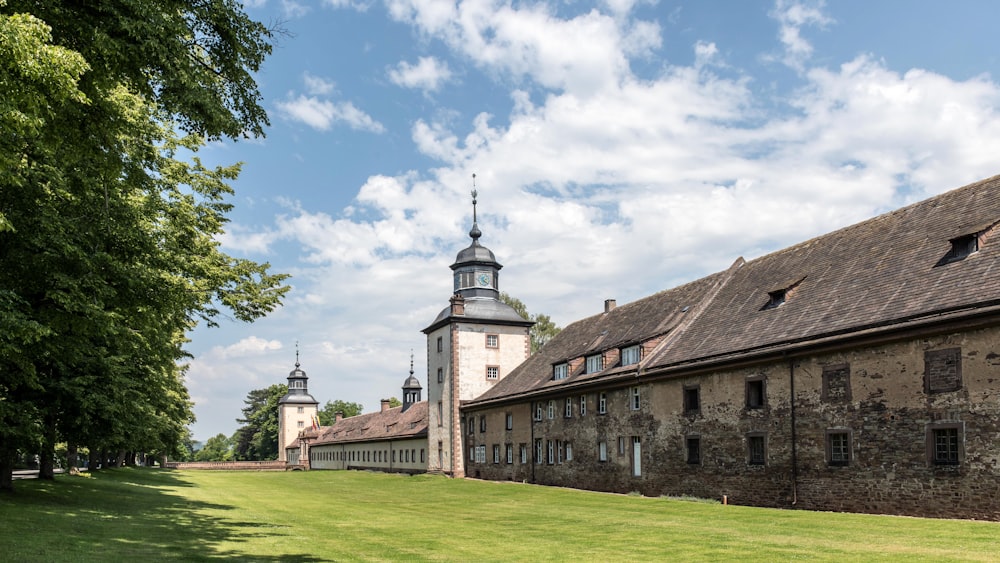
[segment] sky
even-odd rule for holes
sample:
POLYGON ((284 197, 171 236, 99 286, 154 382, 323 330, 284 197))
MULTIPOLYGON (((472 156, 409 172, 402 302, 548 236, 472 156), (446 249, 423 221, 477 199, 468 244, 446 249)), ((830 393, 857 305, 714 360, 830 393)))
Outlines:
POLYGON ((1000 63, 992 26, 1000 7, 991 1, 713 1, 623 0, 550 2, 475 0, 246 0, 248 15, 283 31, 257 79, 271 123, 263 139, 211 143, 198 155, 209 164, 243 163, 227 233, 219 239, 225 253, 271 263, 273 271, 292 274, 283 307, 250 325, 225 317, 217 328, 198 327, 190 335, 187 381, 197 420, 191 427, 196 440, 235 432, 248 391, 286 382, 298 355, 316 401, 358 401, 371 413, 383 398, 398 397, 411 366, 426 388, 426 339, 421 332, 449 302, 455 255, 469 244, 474 173, 482 241, 503 265, 499 288, 562 325, 602 312, 605 298, 624 304, 723 269, 742 256, 748 260, 1000 172, 1000 63))

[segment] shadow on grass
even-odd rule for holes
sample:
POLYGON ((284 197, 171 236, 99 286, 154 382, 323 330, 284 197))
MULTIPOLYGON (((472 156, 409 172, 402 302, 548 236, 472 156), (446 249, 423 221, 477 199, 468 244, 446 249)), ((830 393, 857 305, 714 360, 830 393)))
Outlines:
POLYGON ((235 510, 230 506, 189 500, 172 492, 173 488, 194 486, 180 474, 169 470, 124 468, 95 472, 87 476, 60 476, 54 481, 19 481, 14 492, 0 494, 0 522, 4 523, 0 532, 0 559, 7 561, 70 560, 79 561, 111 561, 121 559, 145 558, 188 561, 205 560, 273 561, 309 562, 325 560, 310 555, 286 553, 251 553, 231 547, 252 538, 287 535, 291 532, 279 526, 203 515, 206 510, 222 511, 235 510))

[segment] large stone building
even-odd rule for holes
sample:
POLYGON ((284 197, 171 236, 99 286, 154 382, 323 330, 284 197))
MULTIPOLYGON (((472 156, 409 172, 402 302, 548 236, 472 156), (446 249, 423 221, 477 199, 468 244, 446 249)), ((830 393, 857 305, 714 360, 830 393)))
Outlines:
POLYGON ((653 495, 694 495, 750 505, 985 519, 1000 519, 1000 236, 1000 177, 994 177, 750 261, 739 259, 726 270, 620 307, 606 301, 603 312, 574 323, 485 393, 463 404, 465 448, 489 453, 466 463, 466 473, 484 478, 653 495))
POLYGON ((455 475, 651 495, 691 495, 750 505, 1000 520, 1000 236, 1000 177, 993 177, 753 260, 737 259, 728 269, 622 306, 608 299, 599 313, 571 324, 527 360, 529 323, 499 305, 496 281, 499 268, 492 253, 479 245, 475 217, 471 244, 454 263, 455 293, 450 306, 425 330, 428 348, 427 469, 455 475))

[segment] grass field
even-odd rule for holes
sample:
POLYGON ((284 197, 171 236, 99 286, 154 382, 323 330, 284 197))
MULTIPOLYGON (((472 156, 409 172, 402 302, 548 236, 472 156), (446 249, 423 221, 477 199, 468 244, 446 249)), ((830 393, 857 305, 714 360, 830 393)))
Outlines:
POLYGON ((0 561, 126 561, 148 560, 321 561, 377 560, 526 561, 876 561, 1000 561, 1000 524, 994 523, 762 509, 678 500, 616 495, 507 483, 455 480, 434 476, 407 476, 354 472, 227 472, 120 469, 80 477, 60 476, 55 482, 19 481, 13 494, 0 494, 0 561))

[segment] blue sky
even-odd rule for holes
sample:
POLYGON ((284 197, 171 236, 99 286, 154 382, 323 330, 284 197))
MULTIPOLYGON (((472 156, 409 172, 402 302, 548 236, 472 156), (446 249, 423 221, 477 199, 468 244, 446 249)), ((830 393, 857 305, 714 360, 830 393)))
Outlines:
POLYGON ((380 398, 399 396, 413 350, 416 376, 426 383, 425 328, 448 303, 453 258, 470 241, 472 173, 477 174, 481 238, 503 265, 500 287, 525 302, 530 311, 550 314, 560 326, 600 312, 605 298, 628 302, 725 268, 741 255, 748 259, 1000 172, 1000 74, 992 29, 998 9, 992 2, 851 1, 830 2, 677 1, 525 2, 414 0, 360 1, 255 0, 244 3, 251 16, 287 29, 257 79, 272 122, 265 139, 211 144, 199 155, 210 164, 244 163, 224 248, 231 254, 268 262, 291 275, 292 291, 281 309, 252 325, 223 320, 220 328, 194 330, 187 381, 197 414, 196 439, 234 432, 247 392, 283 381, 294 364, 297 341, 315 399, 355 401, 374 411, 380 398))

